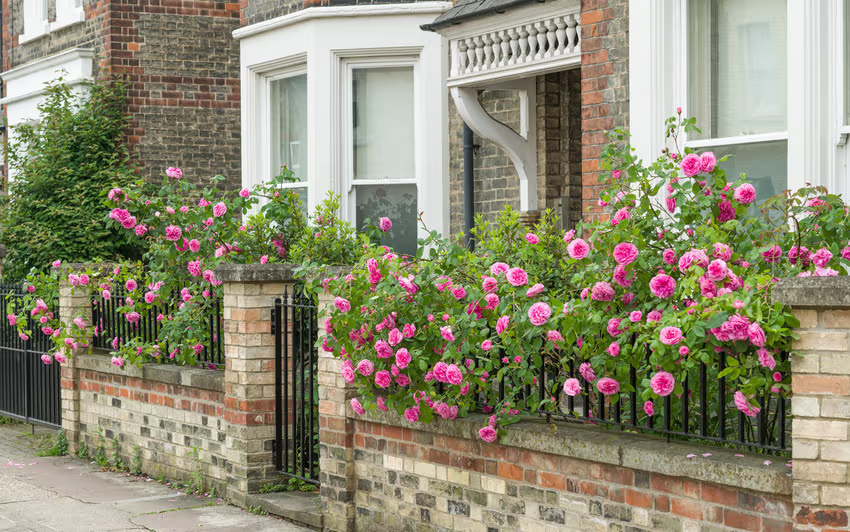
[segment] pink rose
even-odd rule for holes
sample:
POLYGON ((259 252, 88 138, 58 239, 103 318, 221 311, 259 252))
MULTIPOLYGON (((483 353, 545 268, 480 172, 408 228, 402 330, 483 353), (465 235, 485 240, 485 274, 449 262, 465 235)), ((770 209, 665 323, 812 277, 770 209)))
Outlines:
POLYGON ((418 421, 419 417, 419 407, 417 406, 406 409, 404 415, 408 422, 414 423, 418 421))
POLYGON ((618 264, 625 266, 633 263, 637 258, 639 254, 639 250, 634 244, 625 242, 626 243, 621 243, 616 246, 613 251, 613 257, 618 264))
POLYGON ((693 177, 697 175, 702 171, 702 167, 701 163, 700 158, 697 154, 691 153, 686 155, 681 162, 681 168, 686 177, 693 177))
POLYGON ((486 309, 490 310, 494 309, 498 307, 500 303, 500 299, 498 295, 493 293, 485 295, 485 300, 487 304, 486 309))
POLYGON ((452 289, 452 293, 456 300, 460 300, 464 299, 467 295, 466 289, 462 287, 456 287, 452 289))
POLYGON ((783 376, 782 373, 778 372, 775 372, 773 375, 773 380, 776 382, 780 382, 783 380, 783 376))
POLYGON ((774 263, 779 261, 782 256, 783 252, 780 246, 774 245, 762 253, 762 255, 766 262, 770 263, 774 263))
POLYGON ((575 229, 573 229, 565 233, 563 239, 565 243, 569 243, 575 236, 575 229))
POLYGON ((218 202, 213 208, 213 213, 214 217, 220 217, 227 213, 227 207, 225 203, 223 202, 218 202))
POLYGON ((509 266, 505 263, 501 262, 497 262, 492 264, 490 270, 492 275, 497 276, 509 270, 509 266))
POLYGON ((652 278, 649 284, 651 292, 657 297, 664 299, 672 297, 675 293, 676 287, 677 285, 675 279, 666 274, 660 273, 652 278))
POLYGON ((736 189, 734 193, 733 198, 740 203, 746 205, 755 202, 757 198, 757 194, 755 189, 753 185, 749 183, 744 183, 736 189))
POLYGON ((349 366, 344 366, 342 370, 342 375, 344 380, 348 383, 352 383, 356 380, 356 375, 354 369, 349 366))
POLYGON ((737 408, 746 415, 750 417, 756 417, 760 411, 760 407, 753 407, 750 403, 750 399, 746 396, 741 391, 737 391, 734 396, 734 400, 737 408))
POLYGON ((386 405, 386 401, 384 397, 380 396, 378 396, 376 400, 379 409, 383 411, 388 411, 388 407, 386 405))
MULTIPOLYGON (((822 248, 818 250, 818 251, 811 255, 811 260, 819 267, 825 268, 832 259, 834 255, 826 248, 822 248)), ((790 258, 790 252, 789 255, 790 258)))
POLYGON ((727 245, 723 243, 714 243, 714 257, 721 260, 728 262, 732 257, 732 252, 731 248, 727 245))
POLYGON ((768 368, 772 370, 776 367, 776 362, 773 356, 768 350, 764 348, 760 348, 757 353, 761 366, 768 368))
POLYGON ((409 339, 415 337, 416 333, 416 326, 413 324, 405 324, 403 328, 403 333, 404 337, 409 339))
POLYGON ((677 257, 676 252, 672 249, 669 248, 664 250, 662 255, 663 259, 667 264, 671 265, 675 265, 677 257))
POLYGON ((388 388, 392 382, 392 378, 389 372, 385 370, 381 370, 375 374, 375 383, 378 387, 383 388, 388 388))
POLYGON ((622 172, 621 170, 615 170, 611 172, 611 175, 612 179, 616 180, 621 178, 623 173, 622 172))
POLYGON ((444 326, 439 328, 443 339, 449 342, 454 342, 456 338, 452 330, 451 326, 444 326))
POLYGON ((709 265, 706 271, 706 276, 711 280, 716 282, 724 280, 727 277, 728 269, 727 263, 721 259, 714 259, 709 265))
POLYGON ((399 344, 404 338, 403 333, 397 328, 393 328, 389 334, 388 342, 391 346, 395 346, 399 344))
POLYGON ((718 221, 722 223, 735 219, 737 215, 736 210, 733 204, 729 201, 723 200, 718 205, 719 210, 718 221))
POLYGON ((645 402, 644 406, 644 410, 648 417, 649 416, 653 416, 655 412, 654 405, 654 403, 650 400, 649 400, 645 402))
POLYGON ((763 347, 766 342, 766 336, 764 331, 760 325, 756 322, 749 324, 747 332, 749 340, 752 344, 758 347, 763 347))
POLYGON ((643 315, 641 311, 634 311, 630 313, 629 318, 631 322, 636 323, 641 322, 643 318, 643 315))
POLYGON ((351 406, 355 413, 356 413, 361 416, 365 414, 365 410, 357 398, 352 398, 350 402, 351 406))
POLYGON ((568 245, 567 250, 569 255, 572 259, 579 260, 586 258, 589 254, 590 251, 590 247, 585 240, 579 238, 574 240, 568 245))
POLYGON ((529 280, 527 273, 521 268, 512 268, 507 271, 506 276, 507 281, 512 285, 516 287, 521 286, 527 285, 529 280))
POLYGON ((591 299, 598 301, 612 301, 616 295, 615 291, 611 285, 607 282, 598 282, 591 288, 591 299))
POLYGON ((533 233, 527 233, 525 237, 528 243, 529 243, 533 245, 539 244, 540 240, 539 236, 533 233))
POLYGON ((673 213, 675 212, 677 207, 677 203, 676 198, 672 196, 668 196, 666 199, 666 205, 669 212, 673 213))
POLYGON ((375 350, 376 348, 378 358, 387 359, 385 358, 390 358, 394 355, 393 350, 387 342, 383 340, 378 340, 375 344, 375 350))
POLYGON ((491 426, 487 426, 479 429, 479 435, 481 439, 489 443, 495 442, 498 438, 498 433, 496 429, 491 426))
POLYGON ((618 393, 620 389, 620 385, 618 381, 614 379, 609 377, 601 378, 597 383, 597 388, 602 395, 609 396, 618 393))
POLYGON ((621 350, 620 346, 618 342, 614 341, 608 346, 607 351, 610 356, 615 357, 619 355, 621 351, 621 350))
POLYGON ((705 173, 709 173, 713 171, 716 165, 717 159, 713 152, 706 152, 700 155, 700 168, 701 172, 705 173))
POLYGON ((406 369, 412 360, 412 356, 406 348, 402 348, 397 351, 395 355, 396 365, 401 369, 406 369))
POLYGON ((547 332, 547 339, 554 342, 563 341, 564 339, 562 335, 559 331, 555 330, 550 330, 548 331, 547 332))
POLYGON ((337 309, 341 312, 345 313, 351 311, 351 305, 349 301, 341 297, 336 297, 334 300, 334 304, 337 309))
POLYGON ((536 326, 541 326, 547 322, 551 316, 552 312, 551 308, 546 302, 538 302, 533 304, 528 311, 528 316, 532 324, 536 326))
POLYGON ((179 240, 182 236, 182 229, 178 226, 172 225, 166 226, 166 230, 165 239, 171 241, 175 241, 179 240))
POLYGON ((629 209, 624 207, 618 210, 614 215, 612 219, 612 225, 617 226, 621 221, 631 219, 632 215, 629 209))
POLYGON ((484 340, 481 345, 482 349, 486 351, 487 351, 491 350, 493 346, 492 341, 488 339, 489 340, 484 340))
POLYGON ((679 350, 680 355, 682 356, 686 356, 690 354, 690 349, 686 346, 681 346, 679 350))
POLYGON ((580 382, 575 378, 570 378, 565 381, 563 388, 563 392, 569 396, 573 397, 581 393, 582 389, 580 382))
POLYGON ((677 327, 672 326, 663 328, 660 332, 660 339, 663 344, 668 345, 675 345, 682 341, 683 336, 681 329, 677 327))
POLYGON ((381 217, 379 221, 379 229, 383 232, 388 232, 392 229, 393 225, 391 220, 387 217, 381 217))
POLYGON ((482 282, 482 288, 485 292, 490 293, 495 292, 498 287, 498 280, 493 277, 485 276, 482 282))
POLYGON ((679 269, 684 273, 694 266, 698 266, 704 269, 708 267, 710 261, 706 253, 700 249, 693 249, 684 253, 678 262, 679 269))
POLYGON ((619 329, 619 327, 622 322, 622 320, 618 318, 612 318, 608 320, 607 331, 611 336, 615 337, 625 331, 619 329))
POLYGON ((537 283, 527 290, 526 295, 528 297, 534 297, 544 292, 546 287, 541 283, 537 283))
POLYGON ((446 381, 450 384, 456 385, 460 385, 463 381, 463 374, 460 368, 454 364, 450 364, 446 370, 446 381))
POLYGON ((358 362, 357 367, 357 372, 366 377, 371 376, 374 372, 374 366, 373 362, 367 359, 365 359, 358 362))
POLYGON ((581 364, 579 368, 579 372, 586 381, 592 382, 596 379, 596 375, 593 369, 591 364, 587 362, 581 364))
POLYGON ((674 391, 675 385, 675 379, 673 375, 664 371, 660 371, 653 376, 650 381, 650 385, 654 393, 662 397, 668 396, 674 391))
POLYGON ((166 171, 166 175, 172 178, 179 179, 183 177, 183 173, 181 169, 176 167, 169 167, 166 171))
POLYGON ((497 334, 500 336, 506 331, 510 323, 510 317, 506 315, 501 317, 497 321, 497 334))

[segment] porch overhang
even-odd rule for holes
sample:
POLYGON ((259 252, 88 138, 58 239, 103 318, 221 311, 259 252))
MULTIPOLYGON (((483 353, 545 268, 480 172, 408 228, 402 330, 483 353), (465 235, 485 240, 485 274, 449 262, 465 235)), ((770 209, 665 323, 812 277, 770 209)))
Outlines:
POLYGON ((461 0, 456 6, 421 29, 438 33, 448 39, 451 63, 447 84, 459 113, 468 126, 478 135, 494 142, 504 149, 512 161, 520 180, 520 209, 525 212, 536 211, 538 206, 537 181, 537 144, 535 123, 532 119, 536 110, 536 76, 578 67, 581 63, 581 0, 557 0, 529 2, 525 0, 461 0), (489 89, 519 90, 521 97, 521 127, 519 133, 495 120, 482 108, 477 91, 489 89), (509 10, 509 15, 500 14, 509 10))

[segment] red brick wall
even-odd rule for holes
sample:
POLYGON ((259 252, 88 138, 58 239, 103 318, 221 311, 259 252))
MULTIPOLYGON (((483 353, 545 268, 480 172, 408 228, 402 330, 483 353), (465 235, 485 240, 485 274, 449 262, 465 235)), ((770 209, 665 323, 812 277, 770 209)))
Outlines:
POLYGON ((587 221, 606 217, 604 209, 597 204, 601 189, 600 178, 603 169, 600 155, 608 141, 608 133, 619 127, 628 128, 628 0, 582 0, 582 42, 581 90, 582 114, 582 210, 587 221))
POLYGON ((456 530, 476 530, 480 527, 547 530, 546 526, 586 530, 620 530, 617 526, 630 530, 679 530, 687 520, 706 530, 791 531, 793 507, 790 497, 759 493, 683 478, 664 475, 483 442, 359 420, 354 422, 354 444, 358 475, 355 501, 358 529, 407 529, 429 523, 443 526, 450 521, 456 530))

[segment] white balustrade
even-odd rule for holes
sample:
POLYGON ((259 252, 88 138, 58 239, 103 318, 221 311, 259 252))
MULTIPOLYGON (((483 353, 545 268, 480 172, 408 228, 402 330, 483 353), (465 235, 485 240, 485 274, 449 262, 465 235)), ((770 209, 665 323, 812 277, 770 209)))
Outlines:
POLYGON ((570 13, 560 16, 552 16, 533 22, 510 26, 497 30, 459 38, 453 40, 452 78, 458 78, 545 61, 549 61, 561 58, 571 58, 580 57, 580 13, 570 13))

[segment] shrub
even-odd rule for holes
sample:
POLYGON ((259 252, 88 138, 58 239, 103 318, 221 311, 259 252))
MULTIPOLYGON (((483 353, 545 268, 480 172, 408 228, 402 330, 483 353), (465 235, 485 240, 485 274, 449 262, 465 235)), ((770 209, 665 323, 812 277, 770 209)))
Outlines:
POLYGON ((124 141, 126 118, 123 113, 125 88, 122 83, 105 78, 89 84, 87 96, 78 99, 69 85, 60 80, 47 85, 45 99, 39 106, 39 121, 16 126, 6 149, 12 178, 5 196, 0 203, 0 240, 10 251, 4 262, 4 275, 9 278, 22 278, 32 269, 43 269, 54 260, 87 261, 97 259, 138 258, 143 248, 106 224, 100 217, 91 216, 101 208, 102 194, 113 185, 122 186, 131 179, 133 168, 129 161, 129 150, 124 141))
MULTIPOLYGON (((666 152, 648 167, 635 157, 625 132, 618 131, 604 153, 611 177, 599 203, 614 210, 610 220, 580 225, 576 230, 558 233, 549 217, 524 235, 513 213, 505 212, 498 227, 482 227, 476 255, 448 242, 432 238, 427 258, 402 258, 385 250, 369 253, 346 278, 325 280, 325 287, 336 297, 323 347, 343 359, 343 378, 358 385, 360 396, 351 403, 356 412, 393 409, 415 422, 463 416, 483 398, 486 412, 495 412, 490 425, 481 429, 481 437, 490 442, 498 437, 498 423, 511 423, 520 411, 560 413, 561 399, 587 385, 611 406, 620 401, 620 392, 636 392, 650 417, 654 400, 685 393, 681 381, 702 362, 708 364, 710 381, 726 376, 728 396, 745 415, 754 417, 766 398, 790 391, 789 361, 780 354, 788 351, 797 321, 787 308, 771 302, 771 288, 779 277, 846 274, 850 252, 847 213, 841 199, 820 188, 807 188, 766 201, 762 215, 752 212, 756 191, 744 178, 731 182, 712 153, 666 152), (716 353, 725 353, 729 366, 721 372, 714 362, 716 353), (521 393, 545 378, 542 395, 521 393), (629 379, 632 370, 645 377, 634 390, 629 379)), ((692 119, 674 117, 667 124, 671 140, 696 127, 692 119)))

